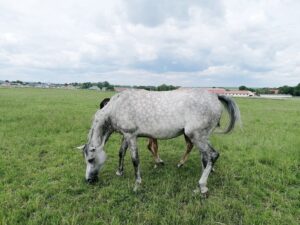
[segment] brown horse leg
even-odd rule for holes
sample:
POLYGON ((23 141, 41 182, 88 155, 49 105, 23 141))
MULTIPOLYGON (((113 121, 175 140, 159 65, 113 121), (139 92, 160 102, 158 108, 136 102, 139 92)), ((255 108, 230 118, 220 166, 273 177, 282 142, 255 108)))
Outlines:
POLYGON ((158 146, 157 139, 149 138, 148 149, 152 154, 154 158, 155 162, 157 165, 160 164, 164 164, 163 160, 160 159, 158 152, 158 146))
MULTIPOLYGON (((182 167, 187 160, 188 158, 189 153, 190 153, 193 148, 193 144, 190 140, 186 135, 184 135, 186 143, 186 151, 183 156, 179 163, 177 165, 178 168, 182 167)), ((211 172, 215 172, 215 170, 213 166, 211 172)), ((204 171, 204 166, 202 161, 202 168, 204 171)), ((217 153, 216 153, 216 154, 220 155, 217 153)), ((216 158, 217 160, 217 157, 216 158)))
POLYGON ((193 144, 189 138, 185 135, 184 135, 186 143, 186 150, 183 156, 180 161, 177 165, 178 168, 182 167, 188 158, 189 153, 190 153, 193 148, 193 144))

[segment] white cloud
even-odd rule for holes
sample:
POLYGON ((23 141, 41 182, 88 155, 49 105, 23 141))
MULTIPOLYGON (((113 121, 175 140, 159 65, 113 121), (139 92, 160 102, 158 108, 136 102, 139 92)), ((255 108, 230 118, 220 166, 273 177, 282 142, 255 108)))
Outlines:
POLYGON ((0 79, 16 79, 60 82, 83 81, 99 81, 106 80, 118 84, 134 84, 155 85, 163 83, 185 86, 232 86, 244 84, 250 86, 277 86, 286 84, 294 85, 300 82, 300 43, 300 30, 298 24, 300 20, 300 2, 296 0, 272 0, 252 1, 240 0, 206 1, 199 0, 175 1, 168 0, 154 1, 138 0, 123 1, 119 0, 103 1, 90 0, 86 1, 76 1, 0 0, 0 79))

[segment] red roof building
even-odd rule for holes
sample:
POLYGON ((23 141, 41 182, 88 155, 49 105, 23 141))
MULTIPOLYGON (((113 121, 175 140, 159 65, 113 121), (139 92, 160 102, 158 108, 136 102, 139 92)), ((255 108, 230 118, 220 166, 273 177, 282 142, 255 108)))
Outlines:
POLYGON ((246 90, 230 90, 228 91, 224 89, 217 88, 214 88, 210 89, 206 89, 211 93, 213 93, 218 94, 231 96, 238 97, 249 97, 254 96, 254 93, 250 91, 246 90))

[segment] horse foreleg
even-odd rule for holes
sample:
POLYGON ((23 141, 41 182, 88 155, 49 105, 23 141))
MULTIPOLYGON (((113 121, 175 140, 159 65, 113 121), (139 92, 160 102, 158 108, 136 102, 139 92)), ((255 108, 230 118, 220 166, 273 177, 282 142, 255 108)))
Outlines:
POLYGON ((164 163, 164 161, 160 159, 158 152, 158 146, 157 139, 149 138, 148 149, 152 154, 154 158, 156 165, 156 166, 159 165, 163 165, 164 163))
POLYGON ((136 137, 131 137, 129 140, 129 144, 131 156, 132 161, 134 168, 136 182, 135 180, 135 186, 133 190, 136 191, 137 191, 141 183, 142 182, 140 173, 139 158, 138 150, 137 145, 136 137))
POLYGON ((193 144, 189 138, 185 135, 184 135, 186 143, 186 150, 180 161, 177 165, 178 168, 182 167, 188 158, 188 156, 193 148, 193 144))
POLYGON ((119 152, 119 164, 118 169, 116 173, 116 175, 121 176, 123 175, 124 171, 124 160, 127 148, 128 148, 128 143, 124 137, 123 137, 121 146, 119 152))

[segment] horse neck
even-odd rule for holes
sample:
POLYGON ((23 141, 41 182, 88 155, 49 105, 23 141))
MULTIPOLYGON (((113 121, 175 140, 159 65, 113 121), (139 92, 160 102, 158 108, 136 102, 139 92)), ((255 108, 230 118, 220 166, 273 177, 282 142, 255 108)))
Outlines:
POLYGON ((109 137, 112 132, 109 125, 108 124, 107 119, 99 119, 95 118, 93 122, 93 124, 89 134, 89 142, 92 146, 96 147, 100 147, 99 146, 103 147, 105 143, 109 137))

